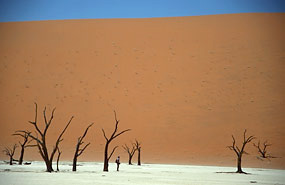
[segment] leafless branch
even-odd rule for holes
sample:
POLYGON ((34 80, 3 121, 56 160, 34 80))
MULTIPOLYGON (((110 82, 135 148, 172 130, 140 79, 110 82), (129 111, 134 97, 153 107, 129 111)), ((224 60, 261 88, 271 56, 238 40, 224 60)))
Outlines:
POLYGON ((14 144, 12 149, 9 147, 4 147, 6 148, 2 151, 6 154, 4 155, 7 155, 11 157, 13 156, 17 147, 17 146, 18 145, 14 144))
POLYGON ((128 131, 131 131, 131 129, 127 129, 123 131, 122 131, 114 136, 113 139, 114 139, 120 135, 128 131))
POLYGON ((37 124, 37 103, 35 103, 35 121, 28 121, 32 124, 33 124, 37 131, 42 137, 43 135, 43 134, 39 128, 37 124))
POLYGON ((45 123, 45 127, 43 135, 45 136, 49 127, 51 124, 54 117, 54 113, 56 109, 56 108, 53 109, 50 117, 49 121, 47 121, 46 114, 46 107, 45 107, 43 112, 45 123))
POLYGON ((107 141, 108 141, 108 137, 107 139, 104 129, 102 129, 103 135, 106 140, 107 141))
POLYGON ((79 150, 80 152, 78 154, 79 157, 90 144, 89 142, 88 144, 86 144, 83 148, 79 150))
POLYGON ((118 146, 117 146, 115 146, 112 151, 109 157, 108 158, 109 161, 115 151, 117 147, 118 149, 118 146))
POLYGON ((66 130, 70 124, 72 120, 74 117, 72 116, 69 121, 68 123, 62 131, 57 140, 53 150, 51 154, 51 158, 53 158, 53 157, 56 152, 58 148, 59 143, 64 139, 61 139, 61 138, 66 130))
POLYGON ((130 151, 130 146, 129 148, 126 144, 122 146, 125 151, 130 155, 133 156, 134 152, 135 154, 136 149, 134 145, 132 145, 132 149, 130 151))
POLYGON ((81 138, 81 142, 83 140, 87 133, 89 129, 94 123, 91 123, 86 129, 82 137, 81 138))
POLYGON ((77 166, 76 162, 77 164, 77 159, 85 150, 90 144, 91 143, 86 144, 82 149, 80 148, 82 144, 83 145, 84 144, 83 140, 87 134, 87 133, 89 129, 94 123, 91 123, 85 130, 83 134, 83 135, 78 138, 75 151, 73 161, 73 169, 71 170, 76 171, 77 166))

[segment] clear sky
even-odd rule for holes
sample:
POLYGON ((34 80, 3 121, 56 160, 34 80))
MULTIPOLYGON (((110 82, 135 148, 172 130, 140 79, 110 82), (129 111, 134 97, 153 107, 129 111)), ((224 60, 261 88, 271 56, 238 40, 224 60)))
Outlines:
POLYGON ((191 16, 196 15, 227 14, 231 13, 274 12, 285 12, 285 0, 0 0, 0 22, 21 21, 46 20, 71 19, 82 19, 105 18, 135 18, 158 17, 191 16))

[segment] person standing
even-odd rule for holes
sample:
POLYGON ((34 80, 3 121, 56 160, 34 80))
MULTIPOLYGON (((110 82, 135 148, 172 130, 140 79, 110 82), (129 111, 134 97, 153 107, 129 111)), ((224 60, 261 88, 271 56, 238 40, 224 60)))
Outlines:
POLYGON ((120 156, 118 156, 115 162, 116 162, 117 166, 117 171, 119 171, 120 160, 120 156))

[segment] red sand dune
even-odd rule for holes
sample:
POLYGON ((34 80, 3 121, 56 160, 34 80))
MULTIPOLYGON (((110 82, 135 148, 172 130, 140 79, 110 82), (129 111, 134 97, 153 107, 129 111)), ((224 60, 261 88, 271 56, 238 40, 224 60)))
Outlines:
MULTIPOLYGON (((285 75, 284 71, 285 47, 285 13, 269 14, 239 14, 202 16, 171 18, 71 20, 0 23, 0 132, 1 136, 0 145, 1 151, 5 145, 11 145, 21 139, 10 135, 16 130, 34 128, 27 122, 34 119, 34 102, 38 103, 40 116, 46 104, 48 112, 56 105, 55 118, 48 134, 51 147, 55 138, 71 116, 75 118, 64 136, 64 140, 61 144, 63 160, 71 160, 77 138, 91 122, 95 123, 86 137, 86 142, 91 142, 90 146, 78 160, 101 161, 103 157, 104 139, 101 131, 103 127, 109 135, 114 126, 113 110, 116 110, 120 121, 119 129, 131 128, 132 131, 121 136, 111 145, 113 146, 131 142, 135 137, 142 142, 142 161, 152 163, 165 163, 223 165, 235 165, 235 154, 225 147, 232 144, 231 134, 234 134, 239 145, 242 139, 243 129, 248 128, 248 134, 253 134, 262 141, 267 140, 274 145, 268 148, 270 153, 281 158, 264 161, 256 160, 257 152, 250 142, 247 151, 252 155, 244 156, 243 166, 271 168, 285 168, 285 118, 284 113, 285 75)), ((36 148, 27 150, 26 159, 32 160, 41 159, 36 148)), ((113 155, 121 155, 126 162, 127 156, 121 148, 113 155)), ((0 159, 7 159, 1 152, 0 159)))

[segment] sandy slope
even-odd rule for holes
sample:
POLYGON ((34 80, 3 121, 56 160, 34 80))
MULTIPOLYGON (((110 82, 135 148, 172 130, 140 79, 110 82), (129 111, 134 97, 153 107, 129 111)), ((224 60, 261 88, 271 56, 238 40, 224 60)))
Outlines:
POLYGON ((98 184, 102 185, 109 184, 125 185, 132 184, 148 184, 157 185, 161 184, 194 185, 244 185, 256 183, 260 185, 285 185, 285 171, 283 170, 262 169, 254 168, 247 168, 243 170, 252 173, 248 175, 231 173, 215 173, 218 172, 232 172, 237 169, 229 167, 201 166, 173 165, 145 164, 141 167, 133 165, 133 167, 122 163, 120 172, 116 172, 115 164, 110 164, 110 173, 102 172, 102 163, 79 163, 83 166, 79 167, 77 172, 71 172, 71 163, 65 162, 60 165, 60 172, 51 174, 44 171, 44 164, 40 162, 33 162, 32 166, 12 166, 1 164, 0 167, 0 185, 16 185, 35 184, 40 185, 55 184, 59 184, 63 185, 68 184, 82 184, 86 185, 91 184, 98 184))
MULTIPOLYGON (((271 168, 285 168, 285 149, 284 82, 285 76, 284 69, 285 49, 284 24, 285 14, 268 14, 242 14, 171 18, 145 19, 76 20, 28 22, 0 23, 0 136, 0 147, 17 142, 18 138, 12 137, 11 133, 18 129, 32 129, 27 121, 34 118, 33 102, 37 100, 41 110, 47 104, 49 112, 55 105, 57 108, 55 118, 48 137, 52 140, 73 114, 75 118, 62 143, 63 152, 62 157, 66 160, 71 160, 76 139, 90 122, 96 122, 85 142, 91 141, 92 145, 80 159, 85 160, 102 160, 104 139, 101 132, 103 126, 109 134, 113 127, 114 120, 112 110, 116 110, 121 121, 120 128, 133 128, 131 132, 118 139, 116 144, 121 145, 132 140, 136 137, 143 142, 143 161, 161 163, 235 165, 234 154, 225 147, 231 143, 232 132, 241 142, 243 129, 247 128, 249 134, 254 134, 262 140, 268 140, 274 144, 270 148, 272 154, 281 157, 270 162, 256 160, 256 152, 250 143, 248 151, 252 155, 244 157, 244 165, 271 168)), ((30 150, 27 154, 27 159, 39 159, 36 150, 30 150)), ((121 155, 126 159, 121 148, 115 155, 121 155)))

